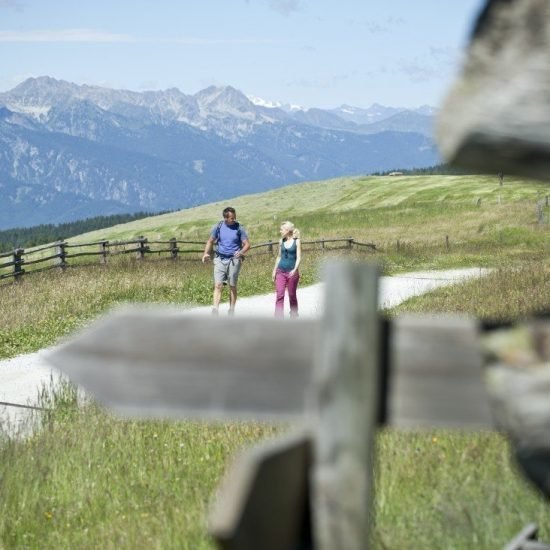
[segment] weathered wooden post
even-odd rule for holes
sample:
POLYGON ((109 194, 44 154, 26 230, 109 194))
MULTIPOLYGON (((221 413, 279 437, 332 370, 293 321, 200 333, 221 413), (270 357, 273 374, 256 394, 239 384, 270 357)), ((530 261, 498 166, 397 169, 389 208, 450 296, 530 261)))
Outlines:
POLYGON ((66 249, 67 243, 62 240, 56 242, 56 266, 63 270, 67 267, 66 254, 66 249))
POLYGON ((273 255, 273 244, 271 240, 269 240, 267 246, 267 250, 270 255, 273 255))
POLYGON ((445 245, 447 250, 451 249, 450 248, 449 237, 447 234, 445 237, 445 245))
POLYGON ((345 263, 328 265, 325 276, 327 290, 325 308, 328 313, 322 318, 321 333, 314 367, 311 412, 314 435, 314 461, 312 494, 314 547, 319 550, 345 549, 349 550, 367 548, 369 539, 369 529, 373 492, 373 452, 379 397, 379 367, 380 325, 377 311, 378 289, 378 269, 373 265, 356 265, 345 263))
POLYGON ((108 241, 106 240, 102 240, 99 244, 99 248, 100 256, 99 260, 101 264, 106 264, 107 262, 108 245, 108 241))
POLYGON ((176 260, 178 256, 179 249, 177 246, 177 239, 174 237, 169 240, 170 244, 170 249, 171 259, 176 260))
POLYGON ((544 202, 543 200, 539 200, 536 204, 536 208, 537 222, 539 224, 544 224, 544 220, 545 216, 544 215, 544 202))
POLYGON ((347 263, 328 265, 325 274, 327 292, 322 321, 301 319, 288 322, 272 319, 247 318, 223 319, 190 315, 170 309, 133 308, 115 312, 49 354, 49 360, 104 403, 125 415, 228 420, 233 418, 278 421, 302 419, 303 431, 260 444, 247 452, 234 465, 222 487, 208 529, 223 550, 293 550, 301 548, 356 550, 368 547, 372 522, 374 437, 377 424, 385 421, 396 427, 448 426, 485 427, 493 425, 482 379, 477 323, 470 319, 401 317, 385 323, 378 317, 378 269, 373 265, 347 263), (212 339, 210 335, 222 330, 228 339, 212 339), (249 344, 242 347, 243 334, 249 344))
POLYGON ((446 162, 486 172, 492 171, 502 174, 516 174, 522 177, 532 177, 547 180, 550 166, 550 149, 546 130, 550 117, 548 97, 550 69, 547 57, 550 28, 550 3, 539 0, 524 0, 516 2, 487 1, 472 29, 461 76, 457 79, 446 99, 438 116, 438 149, 446 162), (498 87, 498 101, 495 100, 495 87, 498 87))
POLYGON ((21 256, 25 253, 23 248, 18 248, 13 251, 14 273, 14 277, 15 281, 19 281, 24 273, 24 269, 22 267, 23 263, 24 265, 24 260, 21 256))
POLYGON ((146 244, 148 241, 148 239, 140 235, 137 239, 138 247, 136 255, 137 259, 142 260, 145 258, 145 254, 148 248, 146 244))
POLYGON ((533 550, 544 550, 545 548, 549 548, 548 545, 536 542, 538 539, 538 525, 531 523, 524 527, 518 535, 511 540, 504 548, 504 550, 521 550, 530 548, 533 550))
POLYGON ((347 240, 347 246, 350 250, 352 247, 353 241, 353 237, 348 237, 347 240))

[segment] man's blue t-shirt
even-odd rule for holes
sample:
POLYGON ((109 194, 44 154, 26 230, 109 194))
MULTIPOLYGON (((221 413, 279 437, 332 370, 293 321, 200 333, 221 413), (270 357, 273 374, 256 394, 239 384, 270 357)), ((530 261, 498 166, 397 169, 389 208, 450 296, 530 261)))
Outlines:
MULTIPOLYGON (((220 226, 219 231, 219 236, 217 244, 217 254, 223 257, 232 257, 241 247, 242 241, 248 240, 248 236, 244 227, 237 222, 231 225, 227 225, 224 221, 220 226), (238 234, 240 230, 240 240, 238 234)), ((218 224, 213 226, 210 235, 215 240, 218 236, 218 224)))

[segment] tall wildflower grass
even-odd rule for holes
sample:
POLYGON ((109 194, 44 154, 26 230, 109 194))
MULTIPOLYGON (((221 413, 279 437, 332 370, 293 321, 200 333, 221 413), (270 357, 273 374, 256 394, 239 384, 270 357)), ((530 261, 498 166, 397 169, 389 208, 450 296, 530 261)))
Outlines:
POLYGON ((212 548, 213 544, 206 535, 206 520, 209 502, 226 463, 235 452, 254 441, 274 434, 275 428, 267 425, 236 423, 211 425, 197 422, 131 421, 114 417, 92 402, 79 405, 76 390, 66 385, 57 385, 43 392, 41 405, 53 408, 42 415, 43 429, 24 439, 5 439, 0 446, 1 475, 0 480, 0 548, 78 548, 85 549, 108 548, 212 548))
POLYGON ((393 309, 392 315, 404 312, 427 313, 459 313, 471 315, 489 321, 512 321, 532 315, 550 312, 550 258, 544 261, 526 261, 518 266, 509 266, 501 265, 495 268, 486 276, 473 279, 463 284, 439 288, 428 294, 412 298, 393 309))
MULTIPOLYGON (((19 283, 0 285, 0 359, 34 351, 53 344, 60 338, 84 326, 99 315, 120 304, 127 303, 159 303, 180 305, 184 307, 210 304, 212 297, 212 268, 210 264, 204 265, 199 261, 146 260, 141 261, 125 258, 120 258, 108 265, 88 265, 27 275, 19 283)), ((274 257, 267 255, 258 255, 245 260, 239 284, 239 296, 245 296, 274 292, 271 277, 274 257)), ((329 257, 351 257, 347 253, 327 251, 323 256, 317 251, 310 251, 306 256, 302 265, 302 284, 306 285, 318 281, 318 267, 321 261, 329 257)), ((363 259, 364 253, 356 252, 351 255, 363 259)), ((228 300, 226 291, 223 300, 228 300)))

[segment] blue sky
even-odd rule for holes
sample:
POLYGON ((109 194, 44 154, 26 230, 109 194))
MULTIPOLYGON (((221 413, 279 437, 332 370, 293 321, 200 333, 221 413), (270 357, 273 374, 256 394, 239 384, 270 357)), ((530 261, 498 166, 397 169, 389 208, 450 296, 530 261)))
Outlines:
POLYGON ((438 106, 459 68, 464 45, 483 0, 92 0, 0 0, 0 91, 11 89, 27 77, 45 75, 74 82, 140 91, 176 87, 185 93, 192 94, 210 85, 231 85, 247 94, 271 100, 311 107, 330 108, 345 104, 366 108, 374 102, 390 106, 414 107, 426 104, 438 106))

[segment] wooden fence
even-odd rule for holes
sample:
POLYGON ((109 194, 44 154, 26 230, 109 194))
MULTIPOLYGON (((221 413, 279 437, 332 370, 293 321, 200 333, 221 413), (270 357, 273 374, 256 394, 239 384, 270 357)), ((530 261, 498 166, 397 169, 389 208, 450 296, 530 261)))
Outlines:
MULTIPOLYGON (((168 240, 150 241, 145 237, 140 236, 133 240, 121 241, 113 241, 103 240, 87 243, 73 243, 62 241, 36 248, 29 249, 17 248, 10 252, 0 254, 0 280, 12 278, 18 280, 26 273, 32 273, 54 268, 64 269, 70 265, 78 265, 73 261, 78 258, 89 257, 99 257, 99 263, 106 264, 109 258, 120 255, 133 254, 137 259, 142 260, 151 255, 164 255, 174 260, 184 257, 197 260, 204 250, 205 241, 195 241, 179 240, 172 238, 168 240), (34 266, 29 270, 26 266, 34 266)), ((353 237, 337 237, 335 238, 322 238, 317 240, 301 241, 305 247, 314 247, 318 246, 322 249, 350 248, 355 247, 366 250, 376 250, 376 246, 371 243, 364 243, 356 241, 353 237)), ((269 241, 251 246, 252 254, 274 254, 278 241, 269 241)))

